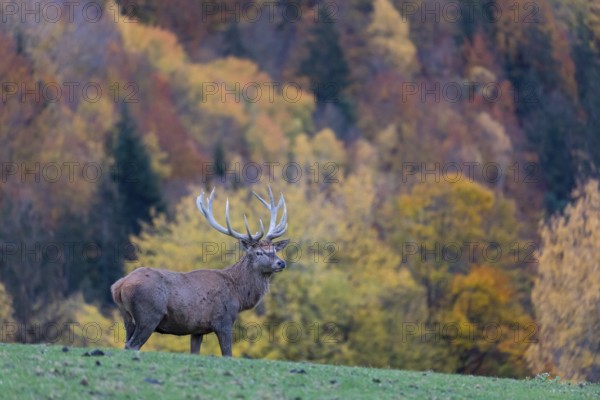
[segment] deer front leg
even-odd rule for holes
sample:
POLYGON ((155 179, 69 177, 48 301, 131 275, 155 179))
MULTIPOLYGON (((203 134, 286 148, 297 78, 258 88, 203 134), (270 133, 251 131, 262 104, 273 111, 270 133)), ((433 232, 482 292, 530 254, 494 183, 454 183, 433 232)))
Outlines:
POLYGON ((227 357, 232 357, 232 325, 224 328, 220 329, 215 332, 217 336, 221 350, 222 356, 227 357))
POLYGON ((203 339, 203 335, 201 334, 192 334, 191 337, 191 354, 199 354, 201 346, 203 339))

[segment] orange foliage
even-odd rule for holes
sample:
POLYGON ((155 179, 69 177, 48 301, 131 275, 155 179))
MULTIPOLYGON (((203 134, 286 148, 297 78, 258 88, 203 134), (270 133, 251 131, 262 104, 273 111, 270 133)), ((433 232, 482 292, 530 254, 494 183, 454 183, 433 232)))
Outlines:
POLYGON ((182 123, 173 103, 174 99, 169 82, 160 72, 155 72, 152 76, 147 88, 144 88, 144 93, 150 101, 139 102, 138 119, 142 132, 152 132, 157 136, 161 148, 167 153, 169 162, 172 168, 172 175, 173 179, 185 178, 190 179, 197 175, 198 166, 207 159, 204 155, 208 153, 211 149, 202 149, 199 144, 190 137, 182 123))

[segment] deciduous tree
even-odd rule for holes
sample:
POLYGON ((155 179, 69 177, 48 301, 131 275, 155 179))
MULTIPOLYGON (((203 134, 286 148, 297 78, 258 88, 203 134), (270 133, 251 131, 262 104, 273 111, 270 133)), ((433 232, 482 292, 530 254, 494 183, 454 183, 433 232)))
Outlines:
POLYGON ((574 200, 565 209, 563 215, 556 215, 540 228, 540 233, 542 242, 539 256, 539 269, 532 295, 539 331, 539 342, 532 346, 526 355, 534 373, 549 372, 568 379, 596 381, 600 381, 600 337, 598 333, 600 325, 600 263, 597 256, 600 250, 600 188, 597 180, 591 180, 574 191, 574 200))

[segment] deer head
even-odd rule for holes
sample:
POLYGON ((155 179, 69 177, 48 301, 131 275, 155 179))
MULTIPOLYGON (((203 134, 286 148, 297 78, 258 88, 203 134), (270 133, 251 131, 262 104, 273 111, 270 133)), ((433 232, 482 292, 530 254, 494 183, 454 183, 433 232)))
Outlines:
POLYGON ((287 231, 287 212, 286 205, 282 192, 280 198, 276 206, 272 191, 269 185, 268 189, 269 195, 269 203, 256 193, 252 192, 270 212, 270 220, 268 230, 265 236, 263 222, 259 218, 260 231, 253 235, 251 233, 246 216, 244 215, 246 234, 239 233, 231 227, 229 212, 229 202, 227 198, 226 203, 225 212, 226 228, 221 225, 215 220, 212 209, 215 191, 214 187, 205 203, 204 192, 197 198, 197 207, 205 217, 211 226, 218 231, 228 236, 238 239, 247 256, 250 267, 260 272, 268 274, 281 271, 286 267, 286 263, 275 254, 285 248, 290 240, 284 240, 277 242, 272 242, 272 240, 281 236, 287 231), (277 223, 277 218, 279 211, 283 206, 283 210, 281 220, 277 223), (261 240, 264 235, 265 239, 261 240))

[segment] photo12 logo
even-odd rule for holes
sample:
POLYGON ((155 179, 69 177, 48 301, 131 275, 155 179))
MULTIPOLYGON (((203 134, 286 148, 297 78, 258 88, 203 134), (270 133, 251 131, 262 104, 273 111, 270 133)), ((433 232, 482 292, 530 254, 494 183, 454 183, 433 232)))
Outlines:
POLYGON ((5 183, 12 181, 22 183, 47 183, 51 184, 62 183, 67 184, 79 182, 83 182, 94 184, 99 183, 103 176, 109 175, 115 181, 126 183, 139 182, 142 177, 143 170, 134 162, 122 164, 105 165, 95 162, 62 161, 61 162, 0 162, 0 182, 5 183))
POLYGON ((89 103, 97 103, 104 95, 108 95, 114 103, 139 103, 139 86, 134 82, 113 82, 103 89, 103 85, 97 82, 17 82, 7 81, 5 82, 0 82, 0 96, 2 104, 6 104, 10 101, 17 101, 21 103, 43 104, 52 103, 57 103, 62 101, 70 103, 79 100, 89 103))
POLYGON ((538 163, 530 162, 521 163, 517 162, 510 164, 507 163, 468 161, 462 162, 423 162, 419 163, 415 162, 406 162, 402 163, 402 183, 413 182, 420 183, 433 182, 438 183, 442 182, 451 183, 455 183, 463 181, 476 182, 483 182, 489 184, 496 184, 506 180, 510 180, 515 183, 536 184, 541 182, 540 167, 538 163))
POLYGON ((98 23, 104 18, 110 18, 115 22, 122 22, 129 23, 136 22, 139 8, 134 2, 119 5, 113 2, 79 1, 4 1, 0 2, 0 19, 3 23, 16 22, 24 24, 33 22, 38 23, 73 23, 81 21, 88 23, 98 23))
POLYGON ((338 17, 340 9, 339 5, 335 2, 330 1, 320 2, 312 7, 304 7, 297 2, 285 1, 252 1, 240 3, 228 4, 226 2, 206 1, 200 1, 202 18, 202 22, 207 22, 211 20, 218 20, 223 23, 233 21, 237 22, 254 23, 266 18, 269 23, 275 23, 281 21, 288 23, 295 23, 307 18, 311 18, 316 23, 331 23, 336 21, 338 17))
POLYGON ((487 264, 508 263, 518 263, 537 264, 539 260, 535 257, 539 250, 539 244, 533 241, 519 242, 514 242, 503 245, 497 242, 485 242, 473 240, 475 241, 451 242, 439 242, 435 241, 427 242, 413 242, 411 241, 403 242, 401 247, 402 263, 407 264, 417 261, 421 262, 450 263, 479 263, 483 262, 487 264))
MULTIPOLYGON (((4 322, 0 327, 0 342, 13 342, 17 337, 24 338, 26 342, 37 343, 52 343, 75 344, 79 339, 89 343, 110 342, 120 347, 125 343, 126 331, 123 323, 115 322, 109 325, 104 324, 94 321, 82 323, 75 321, 64 323, 35 323, 25 324, 10 322, 4 322)), ((237 322, 233 327, 232 335, 234 342, 241 342, 256 343, 260 341, 288 343, 296 343, 304 341, 310 341, 314 343, 329 344, 337 344, 341 340, 338 326, 333 322, 316 322, 305 324, 294 321, 278 322, 271 322, 267 321, 260 323, 254 322, 242 323, 237 322)))
MULTIPOLYGON (((335 264, 339 263, 339 245, 335 242, 323 242, 303 243, 291 241, 283 251, 283 257, 289 264, 305 261, 310 261, 314 263, 335 264)), ((212 242, 201 242, 201 248, 202 252, 201 259, 201 263, 206 263, 212 260, 217 259, 224 263, 233 261, 234 262, 238 261, 246 252, 239 243, 231 244, 227 242, 212 242)))
POLYGON ((239 82, 232 82, 228 83, 211 81, 202 83, 202 103, 213 101, 224 103, 230 102, 239 103, 256 103, 262 100, 266 100, 270 103, 274 103, 277 95, 281 96, 285 102, 292 103, 299 102, 303 95, 302 88, 297 83, 291 82, 275 82, 271 81, 249 82, 245 82, 243 85, 239 82))
POLYGON ((475 0, 453 1, 424 1, 410 0, 402 3, 401 8, 401 14, 406 20, 413 21, 417 21, 423 23, 432 21, 438 23, 442 22, 449 23, 472 23, 476 22, 489 23, 495 23, 501 20, 510 21, 517 24, 537 24, 541 22, 541 15, 540 8, 535 1, 523 2, 515 1, 504 6, 496 1, 475 0))
MULTIPOLYGON (((224 82, 210 81, 201 83, 201 103, 217 102, 222 103, 254 103, 263 102, 274 103, 278 101, 283 101, 289 103, 298 103, 304 96, 303 88, 299 83, 293 82, 259 81, 243 82, 224 82)), ((327 81, 318 83, 311 81, 308 88, 310 98, 328 103, 340 103, 342 87, 340 82, 332 81, 327 81)))
POLYGON ((539 329, 537 325, 533 322, 524 324, 514 323, 503 324, 498 322, 479 323, 473 322, 458 322, 438 323, 428 324, 420 322, 403 322, 399 336, 402 343, 417 341, 424 343, 429 343, 452 342, 458 340, 465 340, 473 342, 478 341, 484 341, 490 343, 498 343, 508 337, 515 343, 537 343, 536 335, 539 329))
POLYGON ((486 81, 482 82, 466 80, 459 81, 405 81, 400 85, 399 94, 403 103, 414 101, 425 103, 432 102, 438 104, 443 102, 453 104, 462 102, 466 102, 471 104, 475 103, 480 99, 487 103, 497 103, 509 96, 514 102, 522 102, 529 105, 536 105, 541 104, 541 87, 532 82, 522 82, 517 86, 505 86, 504 82, 486 81))
POLYGON ((237 162, 226 164, 222 163, 206 162, 201 164, 201 169, 202 183, 214 182, 227 183, 225 182, 236 183, 246 182, 249 183, 257 183, 266 181, 272 183, 278 179, 282 179, 288 183, 298 183, 303 179, 311 183, 321 183, 332 184, 339 183, 339 166, 336 162, 331 161, 322 163, 316 162, 310 165, 304 166, 296 162, 281 163, 277 162, 267 162, 259 163, 255 162, 241 163, 237 162))
POLYGON ((0 265, 21 265, 25 264, 42 265, 82 263, 100 265, 102 260, 114 263, 118 263, 124 260, 129 263, 138 262, 139 247, 134 243, 130 241, 102 243, 94 241, 34 241, 30 242, 20 241, 2 241, 0 245, 0 265))

